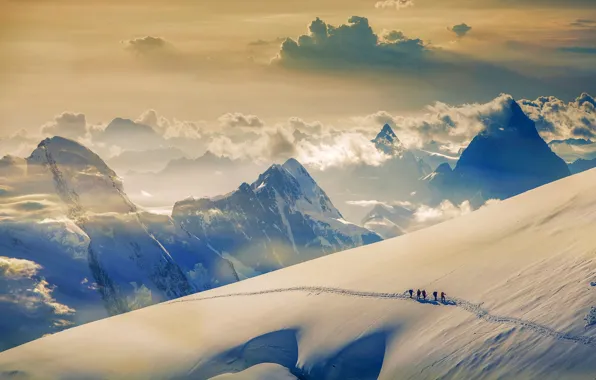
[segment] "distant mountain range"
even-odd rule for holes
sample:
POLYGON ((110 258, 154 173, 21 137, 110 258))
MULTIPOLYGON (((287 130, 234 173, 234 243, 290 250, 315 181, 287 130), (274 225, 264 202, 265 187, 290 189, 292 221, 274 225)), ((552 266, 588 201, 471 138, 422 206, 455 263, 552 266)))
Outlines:
POLYGON ((99 156, 76 142, 58 136, 41 142, 28 159, 6 157, 0 160, 0 177, 6 180, 0 188, 1 207, 0 240, 0 274, 7 272, 9 276, 0 276, 0 292, 13 295, 11 299, 0 298, 0 350, 66 327, 212 288, 341 250, 380 241, 381 237, 366 229, 346 222, 324 192, 297 161, 291 159, 283 165, 273 165, 251 185, 244 183, 233 193, 215 198, 185 200, 177 203, 171 216, 154 214, 142 210, 128 198, 119 177, 99 156), (31 289, 39 289, 32 296, 31 289))

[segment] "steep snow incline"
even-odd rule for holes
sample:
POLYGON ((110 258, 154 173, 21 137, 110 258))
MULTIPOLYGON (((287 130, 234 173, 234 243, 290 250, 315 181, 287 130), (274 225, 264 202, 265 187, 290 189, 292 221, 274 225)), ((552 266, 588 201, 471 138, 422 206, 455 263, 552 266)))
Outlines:
POLYGON ((221 288, 103 320, 49 336, 0 354, 0 373, 37 377, 108 378, 255 378, 278 375, 287 378, 316 379, 488 379, 500 378, 593 379, 596 373, 596 330, 594 312, 596 299, 596 238, 593 231, 596 220, 596 171, 589 171, 545 186, 449 222, 383 242, 332 255, 221 288), (447 292, 447 303, 410 300, 407 289, 447 292))

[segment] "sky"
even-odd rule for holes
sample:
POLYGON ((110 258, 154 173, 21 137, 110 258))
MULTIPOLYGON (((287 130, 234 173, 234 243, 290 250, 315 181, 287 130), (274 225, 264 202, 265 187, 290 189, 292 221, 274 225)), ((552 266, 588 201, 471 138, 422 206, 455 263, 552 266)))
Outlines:
POLYGON ((256 116, 270 124, 296 117, 330 123, 383 110, 395 114, 410 115, 437 101, 453 104, 490 101, 502 93, 529 99, 552 95, 568 102, 584 92, 596 93, 596 7, 593 1, 507 0, 470 1, 466 0, 360 0, 248 1, 128 0, 93 2, 69 0, 0 0, 0 135, 9 135, 23 129, 35 133, 46 123, 64 112, 85 114, 87 123, 104 123, 116 117, 136 118, 150 108, 171 119, 203 121, 218 126, 219 117, 232 112, 256 116))

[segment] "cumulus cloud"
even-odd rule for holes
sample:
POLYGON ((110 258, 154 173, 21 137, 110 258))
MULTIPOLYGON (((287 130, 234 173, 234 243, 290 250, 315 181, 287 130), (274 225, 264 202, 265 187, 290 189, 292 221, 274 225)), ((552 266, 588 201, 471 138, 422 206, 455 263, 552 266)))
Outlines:
POLYGON ((567 103, 553 96, 545 97, 540 97, 534 100, 521 100, 520 105, 526 114, 535 121, 538 130, 542 137, 548 141, 553 140, 562 140, 572 138, 594 138, 596 135, 596 101, 590 94, 584 93, 573 101, 567 103))
POLYGON ((288 121, 288 125, 292 128, 296 129, 300 132, 305 132, 309 136, 320 136, 323 134, 325 127, 320 121, 308 122, 300 118, 296 117, 291 117, 288 121))
POLYGON ((436 207, 432 207, 425 205, 420 206, 415 212, 414 215, 416 222, 427 224, 435 224, 453 218, 471 213, 473 210, 469 201, 465 201, 459 205, 455 205, 448 200, 444 200, 441 204, 436 207))
POLYGON ((227 127, 262 127, 265 125, 263 121, 255 115, 247 115, 240 113, 228 113, 221 116, 218 119, 221 125, 227 127))
POLYGON ((395 9, 399 10, 405 8, 412 7, 414 4, 413 0, 382 0, 384 1, 379 1, 375 3, 375 8, 386 9, 395 9))
MULTIPOLYGON (((529 88, 538 91, 543 88, 550 88, 544 80, 539 80, 526 70, 511 70, 503 63, 483 61, 445 47, 440 47, 414 37, 410 38, 397 30, 375 33, 367 18, 352 15, 346 24, 335 26, 317 18, 308 25, 308 32, 295 38, 288 38, 282 43, 278 53, 270 63, 273 68, 281 68, 329 75, 350 81, 363 82, 371 82, 384 89, 391 85, 398 87, 408 88, 408 99, 425 98, 431 93, 435 96, 453 101, 460 101, 478 96, 484 97, 502 92, 527 92, 529 88), (465 87, 467 91, 459 92, 453 89, 465 87)), ((461 27, 454 29, 463 34, 461 27)))
POLYGON ((23 157, 28 156, 40 141, 40 136, 34 136, 25 130, 23 129, 7 136, 0 137, 0 156, 9 155, 23 157))
POLYGON ((461 38, 465 36, 465 35, 473 28, 464 23, 453 26, 449 30, 456 34, 458 38, 461 38))
POLYGON ((135 121, 140 124, 148 125, 160 134, 166 139, 176 138, 197 139, 201 138, 205 127, 205 123, 201 121, 197 122, 189 121, 181 121, 177 119, 169 119, 160 115, 154 109, 149 109, 140 115, 135 121))
POLYGON ((11 279, 22 278, 30 278, 35 275, 37 271, 41 269, 40 265, 32 261, 28 260, 12 258, 0 256, 0 277, 11 278, 11 279))
POLYGON ((329 143, 322 142, 318 143, 314 143, 306 141, 302 141, 298 144, 297 149, 298 155, 297 159, 304 164, 318 168, 320 170, 324 170, 331 167, 338 167, 348 165, 364 164, 372 166, 378 166, 392 157, 378 150, 372 142, 361 133, 354 133, 346 132, 333 137, 329 143))
MULTIPOLYGON (((458 205, 454 204, 447 200, 445 200, 435 207, 422 204, 415 206, 412 223, 408 229, 410 231, 417 230, 431 226, 448 220, 469 214, 475 210, 467 200, 458 205)), ((487 201, 477 209, 482 209, 500 203, 500 200, 491 199, 487 201)))
POLYGON ((135 54, 142 55, 151 54, 157 52, 162 51, 168 47, 169 43, 164 39, 160 37, 146 36, 128 40, 122 41, 126 49, 135 54))
POLYGON ((80 113, 64 112, 61 114, 56 116, 53 121, 50 122, 43 125, 41 129, 42 134, 49 136, 60 136, 72 139, 78 139, 84 137, 87 132, 87 124, 85 115, 80 113))
POLYGON ((287 39, 283 42, 276 62, 290 66, 303 65, 307 64, 337 69, 339 65, 355 67, 365 65, 393 67, 403 67, 412 66, 413 60, 419 61, 422 55, 428 51, 425 45, 421 39, 410 39, 401 34, 388 32, 384 33, 391 39, 379 38, 370 26, 367 18, 352 15, 347 24, 336 27, 328 24, 318 18, 312 22, 308 28, 309 34, 300 36, 297 40, 287 39))
POLYGON ((272 130, 267 130, 257 135, 256 139, 238 141, 234 141, 228 136, 224 135, 220 135, 213 138, 207 147, 208 151, 220 156, 228 157, 234 159, 241 159, 248 158, 258 162, 278 160, 283 160, 296 155, 296 147, 294 137, 289 129, 277 128, 272 130))

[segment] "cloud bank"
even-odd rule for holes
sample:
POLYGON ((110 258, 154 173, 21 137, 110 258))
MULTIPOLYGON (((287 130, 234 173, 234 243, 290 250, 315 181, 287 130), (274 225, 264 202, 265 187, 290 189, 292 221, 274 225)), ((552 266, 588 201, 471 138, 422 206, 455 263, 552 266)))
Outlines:
POLYGON ((596 101, 590 94, 584 93, 572 101, 567 103, 553 96, 548 96, 540 97, 534 100, 521 100, 520 104, 525 113, 535 122, 538 130, 544 139, 548 141, 553 140, 560 140, 572 138, 594 138, 596 135, 596 101))

